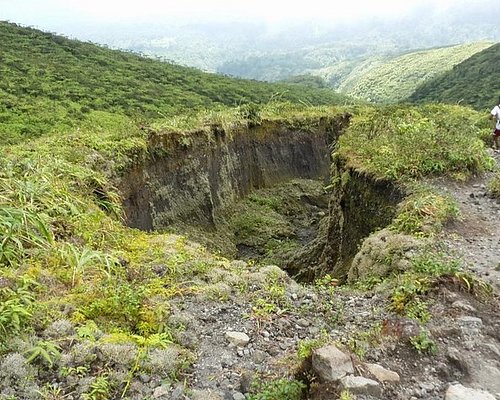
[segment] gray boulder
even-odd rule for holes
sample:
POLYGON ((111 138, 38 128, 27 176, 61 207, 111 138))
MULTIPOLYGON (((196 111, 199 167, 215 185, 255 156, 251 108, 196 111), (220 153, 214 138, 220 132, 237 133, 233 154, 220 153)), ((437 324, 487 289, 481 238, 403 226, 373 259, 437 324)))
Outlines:
POLYGON ((359 395, 367 395, 376 397, 380 396, 382 392, 381 387, 379 383, 373 380, 360 376, 354 376, 350 375, 342 378, 340 381, 341 388, 345 390, 349 390, 352 394, 359 395))
POLYGON ((486 391, 473 389, 465 387, 459 383, 455 385, 451 385, 446 392, 445 396, 445 400, 495 400, 495 397, 486 391))
POLYGON ((339 380, 346 375, 354 373, 354 369, 350 355, 346 354, 341 351, 335 345, 330 345, 314 350, 312 357, 312 366, 313 370, 322 382, 334 382, 339 380))

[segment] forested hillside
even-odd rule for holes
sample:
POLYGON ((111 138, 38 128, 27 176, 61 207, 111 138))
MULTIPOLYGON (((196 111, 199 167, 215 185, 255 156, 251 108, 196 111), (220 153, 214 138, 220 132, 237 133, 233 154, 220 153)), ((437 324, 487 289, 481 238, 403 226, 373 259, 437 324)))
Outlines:
POLYGON ((469 105, 479 110, 490 108, 497 102, 500 94, 500 43, 497 43, 457 65, 452 70, 422 84, 410 97, 410 101, 419 103, 426 102, 459 103, 469 105))
POLYGON ((248 57, 244 63, 238 62, 226 64, 224 71, 236 75, 245 76, 272 81, 294 75, 285 79, 288 83, 296 81, 318 88, 318 78, 324 81, 326 85, 347 95, 378 103, 393 103, 407 98, 419 84, 449 69, 493 44, 485 42, 480 42, 408 52, 397 52, 388 45, 380 44, 372 48, 360 45, 338 45, 273 55, 266 57, 248 57))
POLYGON ((401 101, 409 96, 419 84, 445 71, 449 70, 455 65, 477 53, 491 46, 491 43, 475 43, 455 46, 418 51, 405 54, 384 61, 373 59, 355 67, 342 82, 338 87, 341 92, 377 103, 384 103, 401 101))
POLYGON ((137 119, 155 119, 194 109, 212 108, 218 105, 236 105, 249 102, 262 103, 274 98, 312 104, 329 104, 337 102, 342 98, 328 89, 320 90, 293 85, 269 84, 225 77, 138 56, 130 53, 112 50, 89 43, 85 43, 33 29, 0 22, 0 126, 1 143, 14 142, 26 137, 38 136, 54 129, 64 129, 74 126, 93 110, 121 113, 137 119))

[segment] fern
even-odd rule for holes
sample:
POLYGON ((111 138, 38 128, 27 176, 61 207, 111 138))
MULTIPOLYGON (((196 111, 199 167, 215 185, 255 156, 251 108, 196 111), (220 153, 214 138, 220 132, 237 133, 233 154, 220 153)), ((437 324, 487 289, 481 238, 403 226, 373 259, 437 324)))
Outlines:
POLYGON ((60 347, 54 343, 49 341, 39 341, 35 346, 25 351, 25 353, 28 357, 27 358, 27 362, 32 362, 37 359, 41 359, 47 363, 50 368, 52 368, 55 361, 59 359, 61 355, 60 351, 60 347))

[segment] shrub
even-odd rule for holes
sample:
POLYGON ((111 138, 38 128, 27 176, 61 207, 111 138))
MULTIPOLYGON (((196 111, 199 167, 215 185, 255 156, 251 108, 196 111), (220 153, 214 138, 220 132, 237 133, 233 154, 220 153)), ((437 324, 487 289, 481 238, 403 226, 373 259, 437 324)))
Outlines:
POLYGON ((488 155, 484 144, 479 137, 482 125, 479 120, 479 114, 467 108, 457 106, 428 105, 412 108, 404 106, 396 106, 359 109, 346 133, 339 138, 336 156, 346 161, 347 165, 360 170, 367 171, 378 177, 399 180, 406 180, 434 175, 467 176, 492 168, 493 160, 488 155))
POLYGON ((280 379, 274 381, 258 384, 256 390, 257 393, 249 395, 248 400, 274 400, 279 399, 296 400, 300 400, 306 387, 304 383, 296 380, 280 379))

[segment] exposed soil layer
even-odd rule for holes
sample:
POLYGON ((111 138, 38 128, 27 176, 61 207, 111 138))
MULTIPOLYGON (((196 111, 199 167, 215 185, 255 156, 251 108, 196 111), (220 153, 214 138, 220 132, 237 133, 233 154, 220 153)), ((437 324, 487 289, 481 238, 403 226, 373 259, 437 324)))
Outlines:
POLYGON ((329 177, 331 147, 348 122, 349 116, 339 115, 328 120, 322 119, 304 130, 266 121, 255 127, 234 129, 230 134, 215 126, 210 133, 200 132, 191 135, 188 143, 170 135, 153 135, 150 145, 151 157, 128 172, 120 183, 128 225, 145 230, 162 229, 177 221, 213 228, 217 212, 222 208, 231 204, 247 195, 251 190, 270 186, 296 178, 315 179, 329 177))

